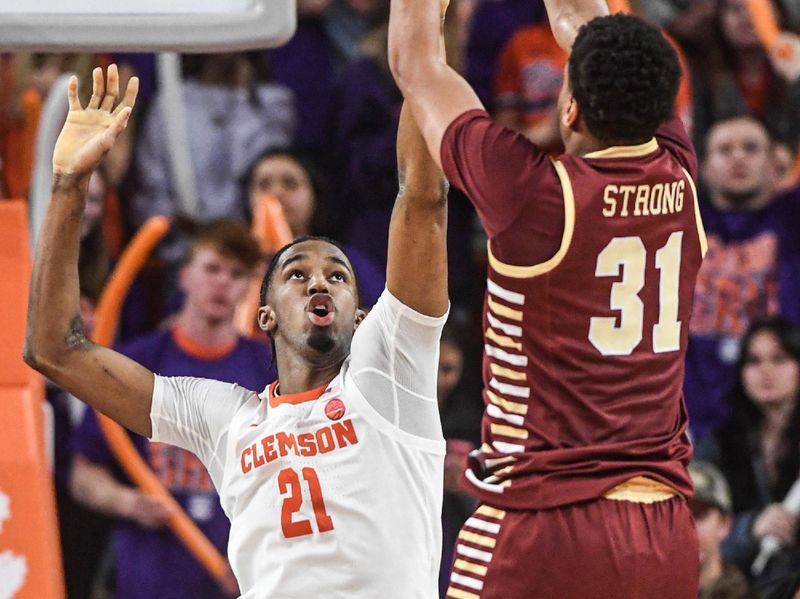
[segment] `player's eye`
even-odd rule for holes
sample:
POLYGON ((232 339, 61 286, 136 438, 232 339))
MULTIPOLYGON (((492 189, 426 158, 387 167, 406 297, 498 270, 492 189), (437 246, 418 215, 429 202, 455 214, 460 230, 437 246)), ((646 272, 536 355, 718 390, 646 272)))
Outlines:
POLYGON ((289 274, 288 279, 293 280, 301 280, 305 277, 304 272, 298 269, 294 269, 296 270, 292 270, 289 274))
POLYGON ((346 280, 346 275, 340 271, 336 271, 332 273, 330 278, 335 281, 340 282, 345 282, 346 280))

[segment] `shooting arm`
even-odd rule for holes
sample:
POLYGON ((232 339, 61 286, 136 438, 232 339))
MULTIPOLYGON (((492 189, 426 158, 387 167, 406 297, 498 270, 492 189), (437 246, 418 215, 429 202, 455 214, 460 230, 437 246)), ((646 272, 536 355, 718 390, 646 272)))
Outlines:
POLYGON ((580 28, 595 17, 608 15, 609 11, 605 0, 545 0, 545 4, 551 29, 559 45, 565 52, 569 53, 580 28))
POLYGON ((77 79, 71 80, 69 89, 70 111, 54 151, 54 178, 52 195, 35 253, 29 299, 27 328, 24 360, 64 389, 133 431, 149 436, 151 432, 149 412, 154 379, 152 373, 135 362, 111 350, 94 344, 87 339, 79 314, 78 258, 80 241, 80 228, 89 176, 125 126, 135 99, 137 80, 132 79, 124 100, 115 111, 111 110, 118 94, 116 67, 109 67, 107 95, 102 71, 95 68, 93 97, 85 111, 77 100, 77 79))
POLYGON ((447 282, 446 231, 447 211, 447 183, 441 171, 433 161, 406 102, 401 109, 397 146, 399 189, 390 224, 387 270, 387 286, 390 292, 404 304, 421 313, 432 316, 440 316, 446 312, 448 305, 447 282))

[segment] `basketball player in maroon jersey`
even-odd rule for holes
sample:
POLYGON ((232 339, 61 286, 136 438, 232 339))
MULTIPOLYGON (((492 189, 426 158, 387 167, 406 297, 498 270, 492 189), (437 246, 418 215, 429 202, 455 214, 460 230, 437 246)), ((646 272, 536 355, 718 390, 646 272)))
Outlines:
POLYGON ((696 157, 685 130, 672 113, 681 70, 674 51, 660 33, 634 16, 609 15, 603 0, 545 0, 551 25, 560 46, 571 53, 557 110, 566 154, 554 161, 528 139, 493 122, 468 84, 441 60, 437 51, 438 10, 427 0, 392 0, 389 43, 391 69, 423 132, 432 156, 437 157, 451 183, 469 194, 489 237, 489 266, 483 325, 485 333, 483 445, 472 455, 465 482, 482 502, 459 534, 447 597, 458 599, 693 598, 697 594, 698 545, 686 500, 693 488, 686 467, 691 455, 681 388, 693 287, 706 245, 695 194, 696 157))

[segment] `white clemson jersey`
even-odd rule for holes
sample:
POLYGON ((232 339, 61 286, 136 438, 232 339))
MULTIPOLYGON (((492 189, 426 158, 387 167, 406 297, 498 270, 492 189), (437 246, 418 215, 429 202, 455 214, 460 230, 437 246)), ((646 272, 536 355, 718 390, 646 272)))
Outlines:
POLYGON ((441 512, 445 447, 435 396, 440 333, 447 315, 435 318, 416 313, 386 291, 354 334, 350 356, 335 379, 322 388, 294 395, 281 395, 276 381, 260 396, 239 386, 204 379, 156 377, 151 413, 152 439, 180 446, 196 453, 207 467, 232 525, 228 549, 230 563, 239 583, 243 599, 298 599, 302 597, 390 599, 435 599, 441 550, 441 512))

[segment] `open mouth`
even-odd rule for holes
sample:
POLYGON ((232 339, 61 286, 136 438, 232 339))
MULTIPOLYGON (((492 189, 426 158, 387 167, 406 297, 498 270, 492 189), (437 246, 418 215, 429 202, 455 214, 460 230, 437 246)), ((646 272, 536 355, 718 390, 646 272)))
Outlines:
POLYGON ((319 326, 328 326, 334 321, 335 310, 332 297, 327 294, 315 294, 308 302, 307 311, 309 318, 314 325, 319 326))

